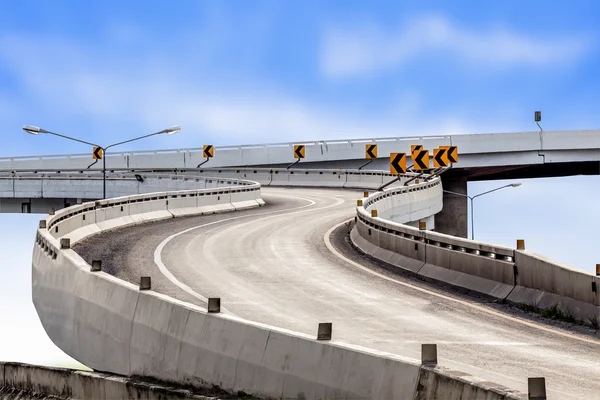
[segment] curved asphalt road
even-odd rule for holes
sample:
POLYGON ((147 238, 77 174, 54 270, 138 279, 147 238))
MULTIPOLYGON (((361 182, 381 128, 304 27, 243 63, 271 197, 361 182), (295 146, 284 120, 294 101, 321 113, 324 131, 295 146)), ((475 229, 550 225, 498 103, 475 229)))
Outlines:
POLYGON ((269 206, 258 209, 226 214, 169 220, 106 233, 77 246, 76 250, 87 260, 100 257, 106 267, 118 276, 135 282, 141 274, 152 274, 154 289, 200 305, 205 297, 220 297, 226 311, 247 319, 315 335, 318 322, 332 322, 336 340, 420 359, 420 343, 438 343, 439 364, 526 392, 527 377, 545 376, 551 399, 600 398, 600 339, 538 322, 503 306, 493 305, 444 291, 425 283, 390 273, 371 261, 357 255, 345 241, 346 227, 332 228, 355 216, 355 204, 362 192, 343 190, 263 188, 263 197, 269 206))

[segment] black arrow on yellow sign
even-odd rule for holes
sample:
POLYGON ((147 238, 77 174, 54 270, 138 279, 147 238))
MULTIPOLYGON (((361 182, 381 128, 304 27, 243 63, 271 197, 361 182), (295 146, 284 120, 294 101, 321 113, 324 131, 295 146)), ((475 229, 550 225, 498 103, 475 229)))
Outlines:
POLYGON ((411 145, 411 158, 414 158, 416 152, 423 150, 423 145, 411 145))
POLYGON ((437 168, 444 167, 448 166, 449 162, 449 161, 446 155, 447 153, 447 149, 443 148, 437 148, 439 149, 434 149, 434 167, 437 168))
POLYGON ((413 153, 414 169, 417 170, 425 170, 429 169, 429 155, 428 150, 418 150, 420 151, 416 151, 414 155, 413 153))
POLYGON ((406 153, 390 153, 390 173, 395 175, 400 174, 406 173, 406 153))
POLYGON ((448 162, 453 164, 458 162, 458 147, 456 146, 440 146, 440 148, 446 149, 447 159, 448 157, 448 162))
POLYGON ((211 145, 204 145, 203 148, 203 157, 206 158, 210 158, 214 157, 214 147, 211 145))
POLYGON ((367 144, 366 147, 366 158, 369 159, 373 159, 377 158, 377 145, 375 144, 367 144))
POLYGON ((295 145, 294 148, 294 158, 301 159, 305 158, 305 146, 303 145, 295 145))
POLYGON ((450 146, 447 151, 449 163, 457 163, 458 161, 458 150, 457 146, 450 146))
POLYGON ((99 160, 103 158, 103 148, 98 146, 97 146, 93 148, 93 159, 98 160, 99 160))

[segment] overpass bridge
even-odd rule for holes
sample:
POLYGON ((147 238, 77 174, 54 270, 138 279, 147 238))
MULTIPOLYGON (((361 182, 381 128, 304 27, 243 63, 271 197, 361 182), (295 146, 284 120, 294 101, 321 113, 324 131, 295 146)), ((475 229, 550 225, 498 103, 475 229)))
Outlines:
MULTIPOLYGON (((459 162, 453 165, 452 169, 444 174, 443 185, 445 190, 463 194, 467 194, 467 182, 480 180, 513 179, 600 174, 600 130, 567 130, 555 131, 403 137, 391 138, 373 138, 228 146, 214 146, 214 156, 206 164, 202 148, 120 152, 106 154, 107 167, 112 170, 127 169, 196 169, 201 163, 204 170, 225 167, 286 167, 293 162, 293 147, 296 143, 305 145, 305 159, 292 168, 333 169, 357 169, 365 164, 365 143, 377 144, 379 157, 364 168, 371 170, 389 170, 389 153, 394 152, 410 153, 410 145, 419 144, 430 150, 443 145, 457 146, 459 150, 459 162)), ((45 170, 87 170, 92 158, 87 154, 75 154, 0 158, 0 171, 45 170)), ((466 238, 468 233, 467 212, 467 198, 445 194, 444 199, 445 208, 436 216, 438 231, 466 238)), ((101 167, 99 163, 88 169, 97 171, 101 167)))
MULTIPOLYGON (((76 204, 41 219, 33 255, 33 300, 49 338, 68 354, 93 369, 125 375, 144 375, 192 385, 216 384, 228 390, 273 397, 338 398, 431 398, 461 395, 465 398, 514 399, 542 393, 537 379, 528 386, 526 377, 546 377, 550 398, 593 398, 600 390, 596 377, 600 375, 599 340, 515 315, 513 310, 492 305, 506 302, 530 309, 553 309, 589 325, 600 320, 600 293, 596 276, 518 248, 507 248, 436 232, 446 202, 442 190, 446 175, 404 185, 414 175, 404 174, 396 186, 363 196, 363 189, 374 190, 391 177, 387 172, 323 169, 326 162, 339 163, 340 159, 309 162, 308 147, 305 161, 292 169, 260 168, 153 170, 109 173, 110 200, 86 201, 82 193, 97 199, 101 182, 92 171, 11 172, 13 199, 23 195, 19 190, 74 200, 76 204), (492 304, 442 290, 442 285, 494 300, 492 304), (435 355, 427 343, 438 343, 439 358, 435 355), (41 184, 27 175, 45 174, 41 184), (333 340, 329 340, 327 323, 333 323, 333 340), (210 298, 220 298, 218 308, 210 298)), ((365 163, 357 155, 348 162, 365 163)))

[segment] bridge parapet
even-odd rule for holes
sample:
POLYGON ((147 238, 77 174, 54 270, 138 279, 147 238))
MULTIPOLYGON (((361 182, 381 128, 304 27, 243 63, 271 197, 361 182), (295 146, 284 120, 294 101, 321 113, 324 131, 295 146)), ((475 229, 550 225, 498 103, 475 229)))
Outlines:
POLYGON ((441 209, 437 205, 442 199, 441 187, 432 182, 411 189, 398 188, 372 194, 357 206, 357 223, 351 234, 352 241, 360 250, 388 264, 427 280, 434 281, 466 291, 472 292, 500 301, 542 310, 555 306, 566 319, 576 320, 596 326, 600 320, 600 278, 586 271, 565 265, 530 252, 471 240, 405 225, 416 217, 425 218, 441 209), (415 205, 424 212, 415 214, 415 205), (403 207, 394 207, 393 204, 403 204, 403 207), (389 219, 390 214, 394 214, 394 221, 389 219), (377 217, 371 212, 377 208, 377 217))

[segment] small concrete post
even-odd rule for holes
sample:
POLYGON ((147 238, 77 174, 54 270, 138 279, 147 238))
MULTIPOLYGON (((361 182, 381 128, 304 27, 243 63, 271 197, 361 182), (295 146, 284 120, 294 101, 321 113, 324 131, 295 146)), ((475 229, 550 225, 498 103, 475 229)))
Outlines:
POLYGON ((319 323, 318 328, 317 336, 317 340, 331 340, 332 336, 332 323, 319 323))
POLYGON ((357 206, 363 206, 363 200, 357 200, 357 206))
POLYGON ((378 214, 377 210, 373 209, 375 210, 371 210, 371 217, 378 217, 378 214))
POLYGON ((419 230, 426 230, 426 221, 419 221, 419 230))
POLYGON ((369 196, 369 192, 366 191, 365 190, 364 195, 365 198, 369 196))
POLYGON ((39 228, 42 229, 46 229, 47 227, 47 223, 45 219, 44 220, 40 220, 39 223, 39 228))
POLYGON ((422 365, 437 365, 437 345, 435 344, 422 344, 422 359, 421 361, 422 365))
POLYGON ((93 260, 92 262, 90 271, 93 272, 98 272, 102 270, 102 261, 100 260, 93 260))
POLYGON ((68 238, 61 238, 60 241, 60 245, 61 249, 69 249, 70 247, 70 239, 68 238))
POLYGON ((525 243, 524 239, 518 239, 517 242, 517 250, 525 250, 525 243))
POLYGON ((55 209, 52 207, 50 207, 49 210, 49 215, 55 215, 55 209))
POLYGON ((528 378, 528 400, 547 400, 546 390, 545 377, 536 377, 534 378, 528 378))
POLYGON ((146 276, 142 276, 140 282, 139 290, 151 290, 151 277, 146 276))
POLYGON ((596 264, 596 276, 599 277, 600 277, 600 264, 596 264))
POLYGON ((220 313, 220 309, 221 299, 219 298, 209 298, 208 300, 208 304, 207 309, 208 313, 220 313))

